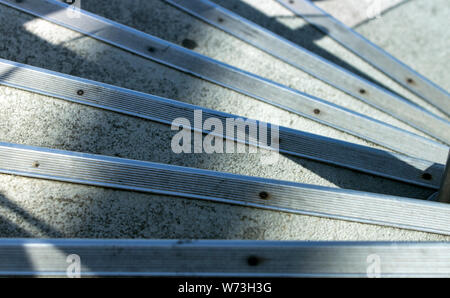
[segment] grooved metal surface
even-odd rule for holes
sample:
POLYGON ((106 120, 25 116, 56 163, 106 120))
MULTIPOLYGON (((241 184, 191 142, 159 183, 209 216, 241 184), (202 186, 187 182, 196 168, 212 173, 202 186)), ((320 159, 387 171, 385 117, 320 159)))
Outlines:
POLYGON ((0 143, 0 173, 47 179, 120 189, 207 200, 286 212, 361 222, 450 235, 450 205, 428 201, 317 186, 277 180, 246 176, 147 162, 117 158, 4 143, 0 143))
POLYGON ((441 140, 446 143, 450 143, 450 122, 441 118, 377 85, 358 76, 283 38, 235 14, 208 0, 165 0, 165 1, 234 36, 298 68, 363 101, 424 132, 441 140))
POLYGON ((206 276, 299 277, 450 277, 450 243, 407 243, 335 242, 266 241, 176 240, 105 240, 55 239, 51 240, 35 239, 0 239, 0 276, 66 276, 74 271, 70 268, 72 255, 79 256, 80 276, 206 276))
MULTIPOLYGON (((227 118, 248 120, 241 117, 212 110, 176 101, 97 82, 67 75, 2 59, 0 59, 0 84, 91 106, 97 107, 170 125, 179 117, 185 118, 194 124, 194 110, 201 110, 203 118, 215 117, 225 123, 227 118), (83 90, 82 95, 77 94, 79 90, 83 90)), ((278 150, 283 153, 328 163, 392 179, 432 188, 438 190, 444 169, 442 164, 412 158, 401 155, 307 133, 279 126, 279 144, 277 148, 271 144, 267 149, 278 150), (425 172, 431 175, 424 176, 429 180, 423 179, 425 172)), ((238 134, 232 137, 219 135, 240 142, 265 147, 250 140, 240 140, 238 134)), ((272 128, 272 124, 267 124, 268 130, 272 128)), ((207 134, 212 131, 202 130, 207 134)), ((258 124, 258 120, 251 120, 258 124)))
POLYGON ((449 148, 437 142, 416 135, 352 111, 300 92, 198 54, 194 52, 123 25, 111 21, 81 10, 78 18, 70 18, 64 9, 68 6, 60 2, 51 0, 44 0, 26 1, 18 3, 14 1, 0 0, 0 3, 10 6, 88 35, 95 38, 147 58, 242 93, 327 125, 331 126, 354 135, 384 146, 398 152, 423 159, 442 163, 446 160, 449 148), (314 112, 318 110, 319 114, 314 112))
POLYGON ((442 88, 435 84, 400 61, 353 30, 331 16, 308 0, 277 0, 277 1, 321 30, 350 50, 380 70, 406 88, 447 114, 450 115, 450 94, 442 88))

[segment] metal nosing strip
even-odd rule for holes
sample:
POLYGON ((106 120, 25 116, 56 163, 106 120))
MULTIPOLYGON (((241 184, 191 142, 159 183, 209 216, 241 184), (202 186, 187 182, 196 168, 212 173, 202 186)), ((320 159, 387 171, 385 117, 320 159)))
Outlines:
POLYGON ((437 116, 373 83, 360 77, 281 37, 231 12, 208 0, 164 0, 167 2, 204 21, 276 57, 351 95, 385 112, 415 128, 447 143, 450 141, 450 122, 437 116))
MULTIPOLYGON (((225 123, 227 118, 248 120, 244 118, 208 109, 119 87, 80 78, 6 60, 0 58, 0 84, 66 100, 117 112, 170 125, 178 118, 182 117, 194 124, 194 111, 201 110, 204 118, 214 117, 220 119, 225 123), (77 94, 82 89, 82 95, 77 94)), ((332 164, 412 184, 438 189, 444 170, 444 165, 408 157, 401 155, 303 132, 279 126, 279 142, 278 148, 268 144, 267 150, 278 150, 283 153, 332 164)), ((229 137, 234 141, 264 147, 259 144, 253 144, 246 140, 241 140, 236 136, 229 137)), ((272 124, 267 124, 268 129, 272 128, 272 124)), ((212 133, 204 129, 204 133, 212 133)), ((251 120, 258 124, 258 120, 251 120)), ((227 137, 223 133, 220 137, 227 137)), ((196 129, 194 125, 191 129, 196 129)))
POLYGON ((255 277, 450 277, 450 243, 354 242, 314 242, 292 241, 253 241, 231 240, 177 240, 67 239, 0 239, 0 276, 75 276, 74 272, 68 272, 68 258, 75 255, 79 257, 80 277, 99 276, 140 276, 255 277))
POLYGON ((34 147, 0 142, 0 173, 68 182, 104 187, 213 201, 257 208, 366 223, 450 235, 450 204, 370 193, 303 184, 291 182, 183 167, 97 155, 34 147))
POLYGON ((432 82, 379 47, 374 44, 358 33, 331 16, 308 0, 277 0, 277 1, 321 30, 350 50, 356 54, 412 92, 425 100, 448 115, 450 115, 450 94, 444 89, 432 82))
POLYGON ((69 6, 61 2, 50 0, 39 0, 18 2, 10 0, 0 0, 1 3, 43 18, 131 52, 190 74, 274 105, 300 115, 368 140, 404 154, 440 163, 445 163, 449 148, 439 143, 376 120, 366 116, 303 93, 225 64, 137 30, 106 19, 88 12, 80 10, 77 18, 70 18, 64 10, 69 6))

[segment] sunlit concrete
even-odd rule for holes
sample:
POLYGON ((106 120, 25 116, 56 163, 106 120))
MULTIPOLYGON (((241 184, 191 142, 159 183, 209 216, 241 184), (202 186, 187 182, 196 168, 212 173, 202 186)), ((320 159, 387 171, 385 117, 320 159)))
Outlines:
MULTIPOLYGON (((198 238, 243 239, 354 240, 450 240, 450 237, 371 225, 289 214, 201 201, 120 191, 4 175, 0 175, 0 237, 198 238)), ((79 105, 6 87, 0 87, 0 141, 125 157, 313 184, 414 197, 423 199, 430 195, 432 191, 298 158, 280 155, 278 163, 269 166, 260 164, 260 154, 193 154, 177 155, 171 152, 170 143, 173 133, 168 126, 79 105)), ((248 117, 255 118, 314 133, 370 146, 376 146, 347 134, 281 110, 256 100, 125 52, 69 30, 0 5, 0 57, 57 71, 117 85, 248 117)), ((196 51, 308 93, 415 132, 415 130, 288 65, 160 1, 82 0, 83 8, 179 44, 187 38, 196 42, 196 51)), ((448 1, 411 0, 389 11, 381 17, 358 26, 357 30, 409 63, 416 69, 447 88, 449 80, 448 38, 444 38, 449 6, 448 1), (398 44, 409 45, 397 53, 398 44)), ((365 74, 406 96, 410 94, 333 41, 319 34, 274 1, 238 0, 217 1, 240 13, 251 13, 260 23, 270 25, 322 54, 327 54, 343 65, 349 63, 365 74)))

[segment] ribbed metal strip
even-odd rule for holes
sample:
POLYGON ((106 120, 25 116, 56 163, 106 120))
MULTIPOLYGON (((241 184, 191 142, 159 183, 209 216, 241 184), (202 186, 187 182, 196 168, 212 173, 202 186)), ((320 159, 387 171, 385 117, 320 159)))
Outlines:
MULTIPOLYGON (((214 117, 219 119, 225 124, 228 118, 248 120, 241 117, 212 110, 118 87, 67 75, 6 60, 0 58, 0 84, 55 97, 66 100, 122 113, 167 124, 172 124, 176 118, 183 117, 194 123, 194 110, 202 110, 203 119, 214 117), (83 95, 78 95, 79 90, 83 91, 83 95)), ((444 166, 440 164, 412 158, 400 155, 306 133, 283 127, 279 127, 279 151, 284 153, 328 163, 384 177, 436 189, 439 188, 444 166)), ((236 137, 227 136, 231 139, 240 142, 246 142, 236 137)), ((268 131, 273 126, 268 123, 268 131)), ((267 149, 278 150, 274 146, 267 149)), ((204 130, 207 134, 212 132, 204 130)), ((258 125, 259 121, 254 120, 258 125)))
POLYGON ((296 14, 301 16, 310 23, 314 25, 347 48, 365 60, 408 89, 448 115, 450 115, 450 94, 445 90, 429 80, 382 49, 374 44, 358 33, 331 16, 308 0, 276 0, 296 14))
POLYGON ((354 74, 337 65, 332 63, 309 51, 235 14, 208 0, 166 0, 167 2, 236 37, 292 65, 369 104, 418 129, 447 143, 450 143, 450 122, 437 116, 389 91, 354 74))
POLYGON ((4 143, 0 143, 0 172, 3 173, 99 186, 208 200, 294 213, 328 217, 367 223, 384 225, 450 235, 450 205, 433 202, 317 186, 203 170, 102 156, 40 148, 4 143))
POLYGON ((448 147, 441 144, 341 107, 303 93, 209 58, 163 40, 82 10, 78 18, 70 18, 66 12, 67 5, 58 1, 48 0, 20 1, 0 0, 0 3, 10 6, 88 35, 92 37, 139 55, 231 89, 333 127, 389 148, 401 153, 427 160, 444 163, 447 157, 448 147))
POLYGON ((75 273, 69 267, 72 263, 71 255, 79 256, 81 276, 247 276, 286 277, 290 276, 355 277, 450 277, 450 244, 446 243, 321 242, 281 241, 245 241, 195 240, 191 241, 163 240, 154 240, 54 239, 50 240, 38 239, 0 239, 0 275, 7 276, 35 275, 42 276, 64 276, 75 273))

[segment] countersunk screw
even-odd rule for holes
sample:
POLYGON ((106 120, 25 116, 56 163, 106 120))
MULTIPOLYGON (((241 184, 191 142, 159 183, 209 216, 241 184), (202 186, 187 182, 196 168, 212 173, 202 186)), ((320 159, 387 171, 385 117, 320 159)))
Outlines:
POLYGON ((258 257, 254 256, 250 256, 247 258, 247 262, 249 266, 255 266, 259 265, 261 261, 258 257))
POLYGON ((259 197, 262 199, 267 199, 269 198, 269 194, 265 191, 263 191, 259 193, 259 197))

